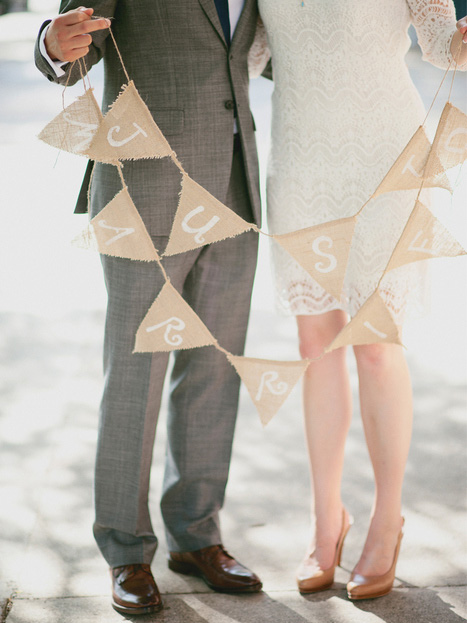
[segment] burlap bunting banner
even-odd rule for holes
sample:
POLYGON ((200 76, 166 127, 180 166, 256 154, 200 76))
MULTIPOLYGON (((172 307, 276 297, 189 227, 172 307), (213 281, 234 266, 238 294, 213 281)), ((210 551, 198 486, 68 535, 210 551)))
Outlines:
POLYGON ((267 424, 278 411, 308 367, 309 362, 305 360, 290 362, 274 361, 236 356, 228 354, 228 358, 245 384, 252 399, 258 411, 263 427, 267 424))
POLYGON ((356 222, 356 216, 341 219, 282 235, 274 235, 273 239, 277 242, 328 292, 337 299, 340 300, 352 240, 356 222))
POLYGON ((87 153, 89 158, 100 162, 115 164, 120 160, 131 160, 166 157, 172 154, 171 147, 156 124, 148 108, 136 90, 134 83, 130 81, 119 96, 103 119, 94 137, 87 153))
POLYGON ((423 179, 425 187, 438 187, 443 188, 452 193, 452 188, 447 178, 441 168, 439 172, 427 177, 424 173, 425 168, 431 148, 431 144, 426 135, 424 128, 421 125, 411 139, 374 193, 373 198, 390 191, 419 189, 423 179))
POLYGON ((171 284, 167 282, 150 308, 138 330, 136 336, 134 352, 165 352, 183 349, 188 349, 216 344, 215 339, 201 320, 171 284))
POLYGON ((103 117, 99 106, 92 92, 92 89, 87 89, 84 94, 76 99, 72 104, 67 107, 44 128, 39 135, 38 138, 50 145, 61 150, 80 155, 85 155, 93 137, 97 131, 103 117))
POLYGON ((444 108, 437 129, 430 154, 425 171, 425 177, 430 178, 463 163, 467 158, 467 116, 460 110, 448 102, 444 108))
POLYGON ((377 290, 364 304, 357 313, 351 320, 339 333, 334 340, 325 350, 326 353, 346 345, 360 345, 384 342, 402 345, 399 330, 392 316, 380 296, 377 290))
POLYGON ((89 222, 87 228, 73 240, 74 245, 84 248, 95 250, 102 254, 135 260, 150 261, 158 261, 159 257, 140 215, 133 202, 126 187, 89 222))
POLYGON ((461 245, 443 225, 431 213, 421 202, 416 201, 415 207, 397 244, 385 272, 409 263, 437 257, 454 257, 467 254, 461 245))
POLYGON ((179 203, 168 244, 164 252, 164 256, 174 255, 231 237, 237 236, 251 229, 252 225, 248 223, 214 197, 185 173, 182 180, 182 185, 179 203))
MULTIPOLYGON (((42 130, 38 138, 59 149, 86 156, 90 159, 119 166, 122 160, 171 157, 182 173, 180 198, 165 256, 186 252, 255 229, 187 175, 125 70, 129 81, 104 117, 90 89, 64 110, 42 130)), ((309 365, 310 361, 283 362, 234 356, 223 349, 202 321, 170 283, 152 241, 120 175, 125 186, 74 241, 79 246, 94 248, 102 254, 135 260, 159 262, 166 282, 138 329, 135 339, 134 353, 163 352, 213 345, 225 354, 244 382, 265 426, 275 415, 309 365)), ((432 146, 422 125, 408 143, 371 198, 392 191, 439 187, 453 192, 444 171, 464 162, 467 157, 467 115, 448 102, 443 111, 432 146)), ((365 205, 353 216, 287 234, 271 236, 328 292, 340 301, 356 222, 365 205)), ((405 264, 435 257, 452 257, 467 254, 465 250, 418 199, 384 273, 405 264)), ((327 353, 343 346, 384 342, 401 345, 399 330, 377 289, 323 353, 327 353)))

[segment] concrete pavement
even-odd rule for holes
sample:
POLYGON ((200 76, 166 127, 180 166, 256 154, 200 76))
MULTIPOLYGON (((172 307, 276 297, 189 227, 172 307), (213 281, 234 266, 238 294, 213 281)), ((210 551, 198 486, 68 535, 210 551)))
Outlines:
MULTIPOLYGON (((0 204, 2 208, 0 306, 0 614, 1 623, 109 623, 123 619, 110 608, 108 572, 92 540, 92 477, 97 411, 102 383, 101 349, 105 299, 98 257, 70 247, 68 242, 84 225, 86 219, 70 215, 85 161, 43 146, 34 137, 61 108, 61 89, 48 84, 31 65, 31 45, 42 18, 32 3, 32 13, 0 16, 0 204)), ((404 493, 405 535, 397 571, 397 588, 386 598, 354 605, 345 598, 344 586, 364 543, 372 497, 372 479, 359 414, 355 365, 349 357, 355 401, 355 415, 349 436, 343 487, 343 499, 356 520, 344 547, 343 563, 332 590, 304 598, 297 593, 293 575, 309 538, 309 486, 301 418, 300 389, 296 389, 267 428, 263 429, 245 388, 242 393, 239 422, 222 525, 227 548, 262 577, 265 590, 259 595, 229 596, 213 593, 199 579, 180 576, 166 569, 162 522, 158 508, 165 440, 163 407, 156 443, 151 493, 153 521, 161 542, 153 567, 166 607, 161 613, 134 620, 174 623, 433 623, 455 623, 466 620, 466 426, 467 380, 465 316, 466 258, 434 261, 432 314, 407 327, 405 342, 414 385, 415 425, 404 493)), ((267 248, 263 238, 247 351, 250 356, 289 360, 297 357, 294 321, 274 314, 267 248)), ((452 201, 441 193, 438 212, 466 244, 465 174, 452 201)), ((256 112, 261 163, 264 168, 268 144, 267 133, 270 85, 259 80, 252 88, 253 107, 256 112)), ((409 53, 410 67, 426 103, 436 90, 441 72, 421 62, 416 51, 409 53)), ((465 99, 465 80, 456 80, 453 102, 460 107, 465 99)), ((103 75, 98 69, 91 76, 98 98, 103 75)), ((39 9, 53 11, 53 3, 38 2, 39 9)), ((65 95, 69 103, 79 86, 65 95)))

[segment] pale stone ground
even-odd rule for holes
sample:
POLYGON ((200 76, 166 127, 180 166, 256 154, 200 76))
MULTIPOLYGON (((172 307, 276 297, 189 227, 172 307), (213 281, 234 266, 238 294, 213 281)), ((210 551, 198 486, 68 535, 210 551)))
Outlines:
MULTIPOLYGON (((1 183, 0 378, 0 524, 0 603, 15 595, 7 623, 105 623, 122 619, 108 607, 108 574, 91 537, 92 507, 91 485, 97 410, 102 382, 100 357, 105 296, 98 257, 70 247, 69 240, 84 227, 85 218, 70 215, 85 161, 56 151, 34 139, 38 132, 61 109, 61 89, 50 85, 33 67, 30 48, 42 16, 37 10, 27 14, 0 17, 0 157, 1 183)), ((356 413, 349 438, 343 487, 344 499, 357 520, 346 542, 342 569, 338 570, 334 589, 307 599, 297 595, 293 573, 308 540, 309 487, 300 413, 300 392, 298 388, 264 431, 244 389, 223 525, 226 545, 239 559, 259 573, 264 581, 263 594, 232 597, 212 593, 198 579, 181 577, 167 570, 163 537, 153 568, 167 606, 161 614, 143 619, 174 623, 299 623, 304 621, 326 623, 457 623, 466 618, 466 514, 465 510, 466 458, 466 260, 462 258, 432 262, 433 301, 430 315, 406 327, 405 342, 414 382, 415 433, 407 470, 404 505, 407 528, 397 573, 399 587, 387 598, 355 605, 345 599, 343 588, 363 544, 372 495, 371 472, 359 419, 355 367, 350 359, 356 413)), ((297 357, 294 322, 274 313, 267 247, 263 240, 247 350, 250 356, 290 359, 297 357)), ((437 215, 466 244, 466 175, 460 179, 453 201, 441 191, 437 215)), ((263 175, 268 145, 270 84, 261 80, 251 86, 263 175)), ((415 50, 409 54, 410 68, 427 104, 437 88, 442 73, 421 62, 415 50)), ((160 488, 165 435, 162 421, 156 444, 152 485, 153 517, 157 533, 163 535, 157 502, 160 488)), ((466 79, 456 81, 453 103, 466 107, 466 79)), ((52 13, 56 4, 48 0, 32 4, 33 9, 52 13)), ((102 79, 100 69, 91 75, 98 97, 102 79)), ((433 115, 432 128, 448 90, 444 91, 433 115)), ((66 94, 67 103, 80 91, 78 86, 66 94)))

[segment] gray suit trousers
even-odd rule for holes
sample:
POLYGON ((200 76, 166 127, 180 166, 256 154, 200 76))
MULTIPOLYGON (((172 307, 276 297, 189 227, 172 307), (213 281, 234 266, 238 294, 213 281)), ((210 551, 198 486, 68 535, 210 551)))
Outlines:
MULTIPOLYGON (((103 256, 102 260, 108 295, 104 353, 105 385, 100 414, 95 479, 96 519, 93 530, 99 547, 110 566, 151 562, 157 547, 157 540, 151 524, 148 502, 152 453, 163 385, 169 357, 166 353, 132 354, 136 330, 164 284, 164 280, 157 264, 103 256)), ((224 355, 211 346, 176 352, 171 382, 168 421, 168 442, 161 507, 170 551, 192 551, 221 542, 218 513, 222 506, 227 481, 238 402, 239 377, 224 355)), ((237 237, 165 259, 164 264, 172 284, 183 296, 224 348, 236 355, 243 354, 257 254, 257 234, 249 232, 237 237)), ((226 204, 248 222, 253 221, 241 151, 237 149, 233 156, 231 176, 226 204)), ((153 239, 157 248, 162 252, 168 238, 153 239)))

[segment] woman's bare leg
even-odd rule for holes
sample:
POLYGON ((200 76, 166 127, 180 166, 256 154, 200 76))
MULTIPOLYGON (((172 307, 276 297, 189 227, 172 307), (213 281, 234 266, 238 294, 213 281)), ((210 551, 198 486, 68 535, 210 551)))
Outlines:
POLYGON ((393 344, 373 344, 354 347, 358 370, 361 411, 367 444, 375 476, 375 497, 367 539, 360 559, 355 570, 361 575, 382 575, 388 571, 392 563, 398 535, 401 528, 401 500, 403 479, 410 443, 412 427, 412 394, 409 370, 401 347, 393 344))
MULTIPOLYGON (((314 495, 314 511, 316 522, 315 539, 310 548, 310 552, 320 569, 327 569, 332 565, 342 524, 341 483, 345 443, 351 419, 352 399, 347 369, 345 348, 341 348, 326 355, 319 361, 311 363, 305 375, 303 386, 303 395, 306 437, 314 495)), ((297 316, 301 358, 317 358, 347 323, 347 317, 344 311, 336 310, 317 316, 297 316)))

